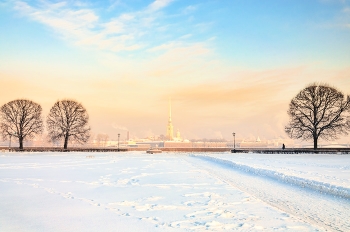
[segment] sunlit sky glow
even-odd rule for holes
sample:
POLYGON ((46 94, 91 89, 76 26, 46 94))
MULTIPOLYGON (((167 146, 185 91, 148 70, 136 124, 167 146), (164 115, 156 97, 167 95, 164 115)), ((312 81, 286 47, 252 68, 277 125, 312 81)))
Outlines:
POLYGON ((240 139, 254 136, 269 139, 279 136, 286 137, 283 129, 288 119, 286 111, 291 98, 307 85, 313 82, 325 82, 338 88, 346 94, 350 94, 350 0, 265 0, 218 0, 198 1, 166 0, 146 1, 142 0, 76 1, 24 1, 6 0, 0 3, 0 104, 19 98, 26 98, 41 104, 46 115, 57 99, 74 99, 82 103, 88 111, 93 133, 108 133, 112 139, 120 132, 124 138, 128 129, 132 136, 141 137, 165 134, 168 114, 168 98, 172 99, 174 130, 179 129, 184 138, 191 139, 206 138, 210 139, 231 138, 234 131, 240 139))

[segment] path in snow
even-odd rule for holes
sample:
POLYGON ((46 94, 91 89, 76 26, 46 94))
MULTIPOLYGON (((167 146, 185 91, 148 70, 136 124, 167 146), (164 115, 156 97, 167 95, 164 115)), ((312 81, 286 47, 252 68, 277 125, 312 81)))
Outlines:
POLYGON ((218 159, 217 162, 229 165, 239 169, 243 169, 260 175, 264 175, 290 183, 338 196, 344 197, 350 199, 350 155, 324 154, 274 154, 238 153, 234 154, 226 153, 211 153, 208 158, 214 159, 218 159))
POLYGON ((262 175, 265 172, 253 172, 254 168, 245 164, 241 170, 239 166, 230 164, 230 162, 224 162, 225 160, 199 155, 198 157, 188 157, 187 160, 196 167, 207 171, 211 175, 220 179, 262 200, 275 207, 299 218, 304 221, 321 227, 331 231, 350 231, 350 204, 349 200, 322 193, 312 190, 283 182, 277 178, 273 178, 268 176, 262 175))

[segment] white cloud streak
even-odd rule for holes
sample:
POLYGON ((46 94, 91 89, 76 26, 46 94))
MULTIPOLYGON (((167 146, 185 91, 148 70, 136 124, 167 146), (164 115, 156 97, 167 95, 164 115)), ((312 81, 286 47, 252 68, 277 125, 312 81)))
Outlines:
POLYGON ((171 0, 156 0, 148 6, 148 10, 150 10, 152 12, 157 11, 165 7, 171 3, 173 1, 171 0))
MULTIPOLYGON (((47 1, 41 1, 37 5, 31 2, 21 1, 16 1, 14 9, 33 20, 48 26, 64 39, 77 45, 84 46, 93 46, 99 49, 112 51, 114 52, 139 50, 151 46, 143 39, 145 35, 149 34, 158 29, 161 20, 157 16, 157 12, 168 6, 173 0, 156 0, 142 10, 122 14, 117 17, 109 19, 105 21, 97 15, 93 9, 89 9, 83 4, 78 5, 65 2, 51 3, 47 1)), ((162 25, 165 29, 167 25, 162 25)), ((116 4, 120 4, 117 0, 116 4)))
POLYGON ((191 5, 189 6, 187 6, 183 11, 183 13, 188 14, 189 14, 195 11, 196 9, 197 11, 197 6, 191 5))

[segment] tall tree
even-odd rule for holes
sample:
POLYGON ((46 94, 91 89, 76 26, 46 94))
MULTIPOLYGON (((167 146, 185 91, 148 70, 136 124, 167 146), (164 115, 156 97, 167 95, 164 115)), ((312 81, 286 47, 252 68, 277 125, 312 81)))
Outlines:
POLYGON ((290 120, 288 124, 285 128, 285 131, 291 138, 307 140, 313 140, 314 145, 314 149, 317 149, 319 138, 326 140, 330 140, 337 139, 339 135, 346 135, 349 130, 350 123, 349 120, 350 96, 346 96, 340 91, 332 87, 315 83, 308 86, 297 94, 290 102, 288 113, 290 120))
POLYGON ((11 101, 3 105, 0 110, 0 132, 4 140, 12 136, 18 138, 19 142, 19 147, 22 151, 23 147, 23 141, 26 139, 30 139, 34 138, 36 134, 40 134, 43 132, 43 128, 42 109, 40 105, 32 101, 24 99, 20 99, 11 101))
POLYGON ((85 108, 79 103, 75 101, 71 100, 64 100, 60 101, 57 101, 51 109, 47 118, 47 126, 49 138, 53 141, 64 139, 64 149, 67 149, 69 140, 77 141, 82 144, 87 142, 90 136, 90 128, 88 125, 88 121, 89 117, 85 108))

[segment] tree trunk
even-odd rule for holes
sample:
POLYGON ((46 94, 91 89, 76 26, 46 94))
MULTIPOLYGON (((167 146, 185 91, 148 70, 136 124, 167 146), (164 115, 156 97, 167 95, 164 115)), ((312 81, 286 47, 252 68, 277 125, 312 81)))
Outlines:
POLYGON ((67 135, 65 136, 64 145, 64 149, 67 149, 68 144, 68 140, 69 136, 67 135))
POLYGON ((23 150, 23 138, 21 137, 19 137, 19 149, 22 150, 23 150))
POLYGON ((317 144, 318 140, 317 142, 318 139, 317 136, 314 135, 314 139, 313 137, 314 141, 314 149, 316 150, 318 145, 317 144))

